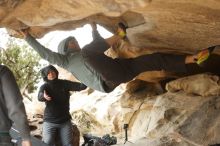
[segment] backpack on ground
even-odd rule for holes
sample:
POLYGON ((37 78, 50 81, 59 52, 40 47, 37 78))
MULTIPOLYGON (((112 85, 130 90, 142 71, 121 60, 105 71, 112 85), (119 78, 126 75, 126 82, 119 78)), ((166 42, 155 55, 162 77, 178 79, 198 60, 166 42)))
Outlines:
POLYGON ((83 142, 82 146, 108 146, 113 145, 117 143, 117 138, 113 136, 111 136, 108 134, 105 135, 101 137, 94 136, 90 134, 84 134, 83 136, 84 140, 84 144, 83 142))

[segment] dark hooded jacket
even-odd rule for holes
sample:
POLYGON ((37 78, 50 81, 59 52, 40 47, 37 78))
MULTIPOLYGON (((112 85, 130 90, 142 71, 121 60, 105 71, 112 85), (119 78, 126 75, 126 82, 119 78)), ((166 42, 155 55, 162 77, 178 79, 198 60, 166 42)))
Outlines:
POLYGON ((44 121, 46 121, 52 123, 60 124, 67 121, 72 118, 71 117, 69 111, 69 101, 70 95, 69 91, 80 91, 86 89, 86 86, 83 84, 66 80, 64 80, 58 79, 58 72, 56 68, 54 66, 50 65, 41 70, 41 74, 45 82, 40 88, 38 96, 38 100, 44 102, 45 102, 46 106, 44 113, 44 121), (57 76, 57 78, 50 80, 47 79, 48 72, 51 71, 51 70, 55 72, 57 76), (52 98, 50 101, 47 101, 44 97, 44 92, 46 92, 46 94, 52 98))

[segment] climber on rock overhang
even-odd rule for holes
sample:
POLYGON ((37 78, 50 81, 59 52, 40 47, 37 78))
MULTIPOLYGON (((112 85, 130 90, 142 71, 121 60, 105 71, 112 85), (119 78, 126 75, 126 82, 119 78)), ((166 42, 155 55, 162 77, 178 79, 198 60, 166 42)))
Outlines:
POLYGON ((59 43, 58 48, 58 53, 52 51, 46 48, 39 43, 34 37, 29 34, 28 29, 17 31, 22 34, 27 43, 34 48, 35 52, 36 50, 42 58, 53 64, 57 64, 59 66, 64 68, 72 73, 76 78, 89 87, 95 90, 108 93, 112 91, 119 85, 122 83, 128 82, 141 73, 147 71, 158 71, 163 70, 172 72, 183 73, 187 71, 185 64, 195 63, 200 64, 204 62, 210 55, 210 53, 214 50, 215 46, 200 51, 200 52, 193 55, 178 55, 162 53, 156 53, 144 55, 134 58, 125 59, 119 58, 114 59, 105 55, 104 52, 121 39, 126 38, 126 31, 127 27, 123 23, 119 23, 118 26, 117 33, 111 37, 106 39, 102 38, 99 34, 97 30, 96 24, 92 23, 91 25, 92 27, 93 41, 82 48, 80 48, 76 39, 72 36, 68 37, 59 43))

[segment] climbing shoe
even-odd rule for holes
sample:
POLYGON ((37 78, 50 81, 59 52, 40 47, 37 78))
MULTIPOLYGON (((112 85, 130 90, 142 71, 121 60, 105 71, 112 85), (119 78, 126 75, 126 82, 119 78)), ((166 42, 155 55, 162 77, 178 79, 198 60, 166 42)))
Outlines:
POLYGON ((206 49, 202 50, 197 54, 196 62, 199 66, 200 65, 209 58, 210 54, 212 53, 215 48, 215 46, 211 47, 210 47, 206 49))
POLYGON ((128 28, 124 23, 120 22, 118 24, 118 29, 117 33, 120 37, 124 39, 125 37, 126 39, 126 29, 128 28))

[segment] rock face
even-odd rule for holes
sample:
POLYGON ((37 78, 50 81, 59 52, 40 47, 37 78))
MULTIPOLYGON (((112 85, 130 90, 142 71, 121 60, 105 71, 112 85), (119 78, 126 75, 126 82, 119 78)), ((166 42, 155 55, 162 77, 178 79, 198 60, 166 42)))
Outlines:
MULTIPOLYGON (((200 74, 182 78, 169 82, 167 85, 168 92, 164 92, 158 84, 159 83, 145 83, 142 81, 137 80, 130 82, 127 86, 121 85, 109 94, 100 93, 96 91, 93 92, 88 95, 87 91, 74 93, 71 98, 70 110, 72 114, 73 120, 77 125, 81 133, 91 133, 97 136, 101 136, 107 133, 116 136, 118 139, 118 145, 123 145, 125 137, 124 132, 123 125, 128 123, 128 140, 133 143, 128 142, 124 145, 131 146, 144 146, 148 145, 153 146, 205 146, 212 144, 220 143, 220 125, 219 118, 220 116, 219 77, 214 75, 206 74, 200 74)), ((40 137, 40 131, 39 127, 42 123, 42 120, 35 116, 35 119, 30 120, 34 129, 34 125, 38 125, 38 129, 33 132, 34 136, 40 137)), ((79 134, 75 129, 76 134, 75 138, 77 144, 78 140, 79 134)))
POLYGON ((95 135, 101 136, 107 133, 116 135, 118 139, 118 145, 123 145, 125 137, 124 132, 123 125, 128 123, 128 140, 133 143, 128 142, 124 145, 133 146, 144 146, 148 145, 153 146, 205 146, 212 144, 220 143, 219 122, 220 112, 219 114, 220 103, 219 90, 220 86, 218 77, 214 75, 204 74, 199 74, 183 78, 172 81, 167 84, 169 92, 163 92, 158 84, 148 83, 143 84, 142 81, 134 81, 128 84, 127 87, 121 86, 117 88, 110 94, 103 94, 101 95, 96 92, 91 93, 90 95, 82 94, 82 92, 79 100, 79 93, 73 95, 72 100, 72 107, 75 107, 73 115, 73 121, 84 121, 82 122, 76 122, 82 132, 92 133, 95 135), (75 102, 82 103, 77 107, 75 106, 75 102), (96 124, 94 117, 100 122, 96 124), (82 113, 82 108, 87 113, 85 114, 82 113), (92 118, 90 118, 87 114, 92 115, 92 118), (97 130, 93 130, 95 126, 97 130), (209 85, 204 88, 204 85, 209 85))
MULTIPOLYGON (((127 42, 122 42, 115 47, 113 46, 107 54, 113 57, 119 57, 123 58, 134 57, 147 53, 158 52, 187 53, 193 53, 203 48, 220 44, 220 1, 216 0, 135 0, 82 0, 84 1, 72 0, 67 1, 59 0, 0 0, 0 27, 5 27, 12 36, 20 37, 12 30, 16 30, 29 27, 32 35, 39 38, 51 31, 56 30, 71 30, 93 21, 101 25, 113 33, 118 22, 122 21, 128 25, 127 34, 128 38, 127 42)), ((220 72, 218 68, 220 62, 219 49, 214 51, 215 58, 210 61, 207 68, 203 68, 192 66, 186 66, 190 69, 189 75, 210 71, 218 76, 203 74, 179 79, 167 84, 167 88, 169 92, 165 93, 163 89, 158 83, 162 79, 169 77, 175 78, 180 77, 175 74, 164 72, 149 72, 138 76, 137 78, 149 82, 145 82, 137 80, 128 84, 127 88, 122 85, 109 94, 101 94, 97 92, 74 94, 71 106, 75 119, 76 122, 82 120, 92 128, 87 127, 83 130, 87 132, 95 132, 99 134, 111 133, 117 135, 120 139, 124 139, 122 125, 127 122, 129 125, 129 139, 136 144, 126 143, 126 145, 151 146, 178 146, 205 145, 219 143, 220 136, 219 113, 220 104, 219 97, 219 78, 220 72), (77 107, 74 103, 82 101, 86 101, 81 108, 77 107), (92 116, 86 116, 90 113, 92 116)), ((80 128, 86 127, 78 122, 80 128)))
POLYGON ((0 0, 0 27, 3 27, 14 30, 23 28, 30 27, 32 34, 38 37, 42 37, 46 33, 53 30, 70 30, 81 26, 92 20, 105 27, 111 31, 115 31, 115 25, 120 21, 126 21, 129 27, 128 32, 128 38, 133 44, 143 48, 150 48, 157 51, 193 52, 199 49, 214 45, 220 44, 220 12, 220 2, 215 0, 195 0, 191 1, 185 0, 165 0, 139 0, 135 1, 119 0, 87 0, 81 1, 73 0, 69 1, 55 0, 40 0, 36 1, 28 0, 0 0))
MULTIPOLYGON (((112 32, 115 31, 117 23, 121 21, 126 23, 129 27, 127 31, 128 39, 129 44, 125 47, 118 47, 114 50, 117 57, 133 57, 148 53, 157 52, 188 53, 194 53, 199 50, 207 47, 220 44, 220 2, 215 0, 195 0, 191 1, 185 0, 165 0, 139 0, 135 1, 119 0, 87 0, 81 1, 73 0, 69 1, 55 0, 40 0, 36 1, 28 0, 0 0, 0 27, 5 27, 11 35, 19 37, 13 30, 16 30, 29 27, 32 35, 39 38, 51 31, 56 30, 71 30, 82 26, 92 21, 94 21, 112 32)), ((166 73, 154 72, 152 77, 152 73, 145 74, 140 76, 140 79, 148 81, 154 81, 170 75, 166 73)), ((219 49, 214 52, 218 55, 220 53, 219 49)))
POLYGON ((220 84, 219 78, 220 77, 206 74, 199 74, 201 75, 196 75, 179 79, 174 81, 172 81, 166 85, 166 89, 171 92, 176 92, 180 90, 183 90, 184 92, 193 94, 203 96, 216 96, 220 95, 220 89, 219 82, 220 84))
MULTIPOLYGON (((0 27, 4 27, 7 28, 10 34, 18 37, 13 30, 16 30, 29 27, 32 35, 39 38, 50 31, 57 30, 71 30, 93 21, 103 26, 110 31, 114 32, 118 22, 122 21, 129 26, 127 32, 129 44, 126 44, 122 47, 117 46, 114 52, 117 57, 133 57, 148 53, 155 52, 191 53, 195 52, 206 47, 220 44, 220 2, 215 0, 209 0, 208 4, 206 0, 196 0, 192 1, 182 0, 165 0, 140 0, 134 1, 118 0, 120 1, 110 0, 106 1, 100 0, 88 0, 80 1, 74 0, 68 1, 56 0, 40 0, 36 1, 28 0, 0 0, 0 27)), ((138 76, 141 79, 147 81, 157 81, 171 75, 163 72, 150 72, 150 73, 138 76)), ((219 49, 214 52, 219 54, 219 49)))
MULTIPOLYGON (((175 93, 167 93, 156 97, 152 97, 145 100, 141 105, 138 111, 130 112, 127 116, 132 114, 133 120, 130 119, 130 123, 131 127, 130 131, 131 136, 139 138, 142 137, 146 137, 145 142, 149 143, 149 145, 161 145, 162 143, 165 145, 193 145, 193 143, 202 145, 206 145, 219 142, 218 138, 216 138, 219 125, 217 121, 219 117, 218 112, 219 96, 210 96, 206 97, 198 96, 192 93, 187 94, 182 90, 175 93), (159 139, 160 142, 156 143, 159 139)), ((193 84, 193 82, 189 82, 189 84, 193 84)))

